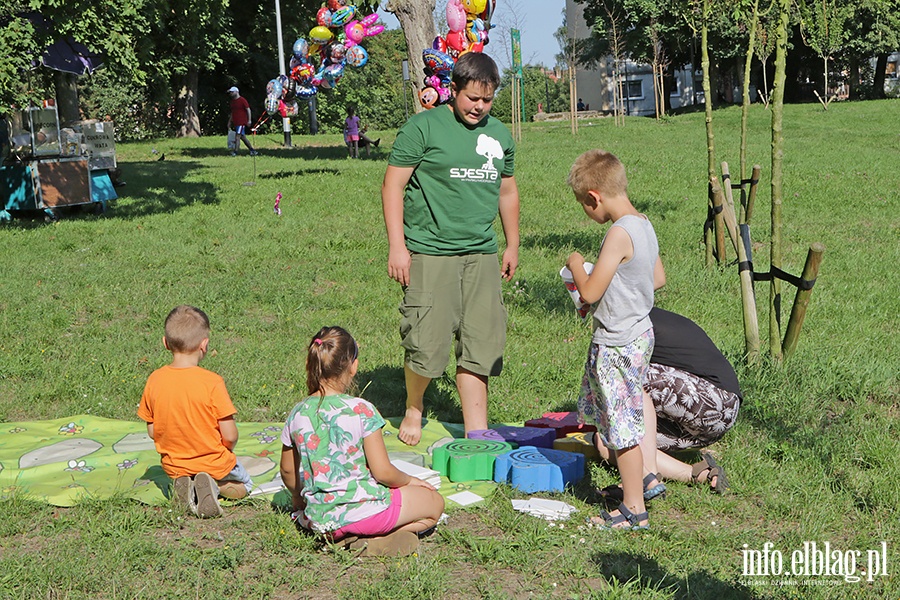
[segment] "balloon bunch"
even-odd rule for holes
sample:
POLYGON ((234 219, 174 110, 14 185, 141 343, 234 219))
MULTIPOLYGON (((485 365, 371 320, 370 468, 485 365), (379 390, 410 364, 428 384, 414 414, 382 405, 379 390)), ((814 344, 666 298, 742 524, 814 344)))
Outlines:
POLYGON ((444 37, 436 37, 431 48, 423 50, 423 59, 425 66, 424 88, 418 93, 420 102, 427 110, 450 100, 450 82, 455 59, 467 52, 480 52, 489 41, 490 19, 496 7, 496 0, 449 0, 446 9, 446 19, 449 31, 444 37))
POLYGON ((358 15, 356 6, 347 4, 347 0, 328 0, 327 5, 320 8, 316 15, 317 25, 310 30, 308 39, 298 38, 293 45, 289 74, 280 76, 268 82, 265 107, 268 114, 280 113, 282 117, 294 116, 300 112, 295 98, 308 98, 317 94, 319 89, 334 88, 343 76, 346 64, 358 68, 365 65, 369 58, 367 51, 359 44, 364 38, 376 35, 384 31, 384 26, 377 24, 378 16, 374 13, 364 17, 358 15), (316 55, 319 59, 316 66, 316 55))

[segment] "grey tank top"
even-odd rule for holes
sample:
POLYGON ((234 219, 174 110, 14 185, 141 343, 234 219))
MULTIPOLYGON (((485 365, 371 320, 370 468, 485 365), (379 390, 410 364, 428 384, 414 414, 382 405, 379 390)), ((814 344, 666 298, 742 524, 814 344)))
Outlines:
POLYGON ((593 343, 610 346, 622 346, 631 342, 653 326, 648 315, 654 303, 654 270, 659 250, 655 232, 649 220, 640 216, 626 215, 617 220, 612 226, 624 229, 631 239, 634 251, 631 259, 619 265, 607 290, 599 301, 593 314, 594 320, 593 343))

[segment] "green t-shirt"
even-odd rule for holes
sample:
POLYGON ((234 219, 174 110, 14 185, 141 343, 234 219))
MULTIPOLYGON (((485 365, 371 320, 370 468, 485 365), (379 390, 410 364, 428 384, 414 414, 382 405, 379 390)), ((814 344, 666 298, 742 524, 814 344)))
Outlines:
POLYGON ((406 187, 404 199, 404 232, 408 251, 439 256, 485 253, 497 253, 498 247, 493 222, 498 213, 501 176, 513 176, 515 144, 509 131, 499 120, 489 116, 473 127, 459 120, 451 106, 441 106, 415 115, 399 130, 389 161, 390 165, 400 167, 416 167, 406 187))

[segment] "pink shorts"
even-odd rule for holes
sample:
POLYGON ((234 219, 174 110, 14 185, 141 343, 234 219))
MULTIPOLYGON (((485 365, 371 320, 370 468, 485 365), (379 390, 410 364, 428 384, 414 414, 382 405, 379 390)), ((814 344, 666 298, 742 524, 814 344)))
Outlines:
POLYGON ((359 135, 352 135, 348 134, 346 135, 345 136, 345 142, 348 143, 352 141, 359 141, 360 137, 359 135))
POLYGON ((402 504, 402 496, 398 488, 392 488, 391 493, 390 506, 382 512, 357 522, 347 525, 334 531, 331 535, 332 539, 336 541, 349 535, 368 536, 375 536, 387 534, 396 528, 402 504))

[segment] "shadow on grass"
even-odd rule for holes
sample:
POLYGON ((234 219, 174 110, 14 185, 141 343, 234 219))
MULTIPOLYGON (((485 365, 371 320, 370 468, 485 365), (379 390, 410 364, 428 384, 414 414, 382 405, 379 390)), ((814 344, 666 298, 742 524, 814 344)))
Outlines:
POLYGON ((618 583, 624 588, 636 586, 638 591, 645 590, 657 590, 665 592, 668 597, 679 599, 700 599, 719 600, 725 598, 731 600, 752 600, 760 597, 745 586, 728 583, 720 580, 705 570, 693 571, 685 577, 676 577, 670 574, 654 560, 646 557, 624 552, 605 552, 593 555, 591 559, 598 567, 602 575, 611 583, 618 583))
POLYGON ((306 175, 317 174, 325 174, 337 176, 343 175, 342 170, 331 168, 313 168, 309 169, 299 169, 294 171, 280 170, 282 171, 261 173, 258 177, 261 179, 281 179, 306 175))
MULTIPOLYGON (((317 159, 349 160, 347 148, 342 144, 295 146, 290 148, 278 147, 274 148, 265 146, 254 141, 258 154, 257 158, 262 160, 271 158, 312 160, 317 159)), ((180 155, 189 158, 199 159, 216 158, 228 158, 237 162, 250 160, 248 152, 244 147, 239 153, 237 157, 230 157, 230 151, 226 149, 194 147, 179 149, 180 155)), ((370 156, 366 158, 364 150, 361 159, 384 159, 379 150, 373 150, 370 156)))
MULTIPOLYGON (((406 404, 406 392, 403 367, 381 366, 371 370, 359 372, 356 378, 357 386, 363 397, 373 403, 384 417, 404 416, 406 404)), ((451 377, 446 374, 438 380, 433 380, 426 390, 424 404, 425 414, 440 421, 452 423, 462 423, 461 408, 447 388, 456 386, 451 377)))
POLYGON ((193 171, 204 168, 201 163, 190 161, 167 161, 156 160, 152 161, 121 163, 122 179, 127 183, 125 187, 117 188, 119 199, 111 202, 111 206, 105 215, 109 218, 131 219, 152 214, 173 212, 183 207, 198 203, 205 204, 215 204, 219 202, 214 184, 205 182, 185 181, 187 175, 193 171))

